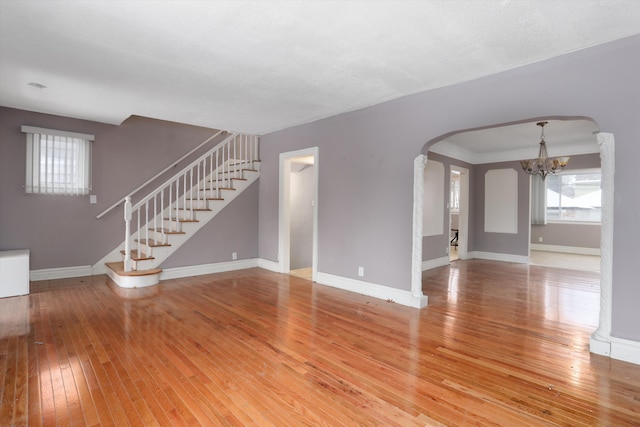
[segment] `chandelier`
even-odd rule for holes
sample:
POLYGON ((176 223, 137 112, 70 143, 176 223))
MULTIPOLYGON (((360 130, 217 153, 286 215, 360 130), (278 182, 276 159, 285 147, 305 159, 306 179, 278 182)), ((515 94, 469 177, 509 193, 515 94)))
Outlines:
POLYGON ((522 167, 525 172, 532 175, 540 175, 544 181, 548 174, 555 174, 561 171, 568 163, 569 157, 561 157, 550 159, 548 157, 544 132, 544 126, 549 123, 547 121, 543 121, 536 124, 541 127, 541 136, 540 147, 538 157, 534 159, 524 160, 520 161, 522 167))

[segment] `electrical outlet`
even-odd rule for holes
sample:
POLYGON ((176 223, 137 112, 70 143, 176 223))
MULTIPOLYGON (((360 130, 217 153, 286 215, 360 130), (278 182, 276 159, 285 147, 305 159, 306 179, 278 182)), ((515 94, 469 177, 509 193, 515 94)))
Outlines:
POLYGON ((232 260, 237 260, 237 252, 232 252, 232 260))
POLYGON ((543 237, 538 237, 538 242, 541 243, 543 242, 543 237))
POLYGON ((358 267, 358 275, 359 277, 363 277, 364 275, 364 268, 362 267, 358 267))
POLYGON ((90 195, 90 196, 89 200, 90 204, 96 204, 97 202, 97 196, 95 195, 90 195))

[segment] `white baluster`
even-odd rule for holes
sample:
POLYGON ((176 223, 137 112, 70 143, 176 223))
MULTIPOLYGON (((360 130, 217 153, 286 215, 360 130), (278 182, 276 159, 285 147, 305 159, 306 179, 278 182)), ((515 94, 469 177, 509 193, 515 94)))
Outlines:
POLYGON ((124 271, 127 272, 131 271, 132 267, 131 255, 130 240, 130 224, 132 215, 131 210, 132 206, 130 197, 125 197, 124 210, 125 232, 125 244, 124 267, 124 271))
POLYGON ((137 252, 139 256, 141 252, 141 242, 142 236, 140 224, 141 220, 140 219, 140 207, 136 210, 137 214, 137 234, 138 238, 137 247, 137 252))
POLYGON ((145 204, 144 224, 142 226, 146 228, 144 228, 145 234, 145 238, 148 246, 149 244, 149 228, 150 224, 149 217, 149 201, 146 201, 145 204))
MULTIPOLYGON (((215 183, 217 196, 215 197, 217 198, 221 198, 219 184, 218 186, 217 180, 218 170, 220 166, 219 158, 220 150, 216 150, 216 169, 215 167, 216 173, 216 179, 215 183)), ((214 179, 213 175, 213 171, 211 177, 212 181, 214 179)), ((214 185, 213 181, 211 185, 214 185)))

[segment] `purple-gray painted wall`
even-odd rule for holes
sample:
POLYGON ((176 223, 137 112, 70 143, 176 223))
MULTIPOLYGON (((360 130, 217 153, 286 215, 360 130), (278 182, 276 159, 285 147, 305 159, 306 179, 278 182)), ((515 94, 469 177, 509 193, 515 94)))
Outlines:
MULTIPOLYGON (((411 276, 413 161, 418 154, 427 152, 429 147, 447 133, 506 123, 560 116, 590 116, 602 131, 614 134, 616 143, 615 186, 612 336, 640 341, 640 313, 636 308, 640 295, 635 264, 639 254, 640 230, 636 222, 640 215, 637 161, 640 156, 640 77, 640 36, 635 36, 483 78, 414 95, 266 135, 261 139, 262 169, 260 184, 259 253, 261 258, 276 262, 278 242, 278 153, 317 146, 319 150, 318 271, 406 290, 410 289, 411 276), (365 278, 357 278, 357 266, 365 266, 365 278)), ((508 242, 481 236, 474 244, 474 249, 499 252, 502 244, 525 256, 528 241, 508 242)), ((471 214, 470 218, 480 219, 480 215, 471 214)))
POLYGON ((258 211, 257 207, 258 193, 258 185, 255 181, 243 193, 239 195, 217 215, 172 255, 159 266, 164 269, 176 267, 194 266, 213 263, 232 261, 232 252, 236 252, 239 260, 257 258, 258 254, 257 236, 258 232, 258 211))
POLYGON ((531 225, 531 244, 537 244, 577 248, 600 249, 601 240, 601 228, 600 224, 593 224, 579 223, 573 224, 549 223, 546 225, 531 225), (542 237, 542 241, 538 240, 542 237))
MULTIPOLYGON (((95 216, 216 132, 210 129, 133 116, 118 126, 104 124, 7 108, 0 108, 0 250, 30 248, 30 270, 92 265, 124 240, 124 223, 121 206, 99 220, 95 216), (24 193, 25 167, 25 135, 19 129, 24 125, 94 134, 92 161, 93 193, 97 196, 98 204, 89 204, 89 197, 36 195, 24 193)), ((244 225, 239 222, 246 214, 238 212, 234 215, 239 220, 224 223, 225 231, 238 230, 239 239, 247 239, 243 235, 244 225)), ((257 252, 254 234, 250 245, 239 243, 239 259, 246 250, 247 257, 255 257, 257 252)), ((250 215, 257 215, 257 195, 254 189, 248 208, 250 215)), ((195 254, 209 251, 205 245, 200 252, 192 243, 189 247, 195 254)), ((188 158, 168 173, 173 173, 188 164, 188 158)), ((235 210, 233 202, 227 209, 235 210)), ((186 251, 183 247, 175 256, 186 251)), ((213 232, 215 226, 206 228, 213 232)))
POLYGON ((473 215, 469 215, 469 221, 472 225, 474 246, 469 246, 469 251, 476 251, 521 256, 529 256, 529 235, 530 225, 529 218, 530 176, 522 172, 518 161, 475 165, 471 173, 470 190, 475 196, 475 202, 473 206, 473 215), (514 169, 517 173, 517 233, 498 233, 485 231, 485 174, 489 171, 498 169, 514 169))

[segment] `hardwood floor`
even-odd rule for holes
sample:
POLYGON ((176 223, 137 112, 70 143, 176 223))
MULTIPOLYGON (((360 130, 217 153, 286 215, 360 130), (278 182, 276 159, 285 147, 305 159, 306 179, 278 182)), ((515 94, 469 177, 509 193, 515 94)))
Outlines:
POLYGON ((194 425, 223 426, 228 425, 291 426, 295 425, 434 426, 503 425, 508 426, 593 425, 611 426, 640 425, 640 366, 588 353, 589 334, 596 328, 598 309, 598 274, 593 273, 473 260, 425 272, 423 276, 429 307, 419 310, 315 284, 299 278, 255 269, 166 281, 149 289, 118 289, 104 276, 100 276, 32 283, 30 296, 0 299, 0 426, 78 425, 194 425))

